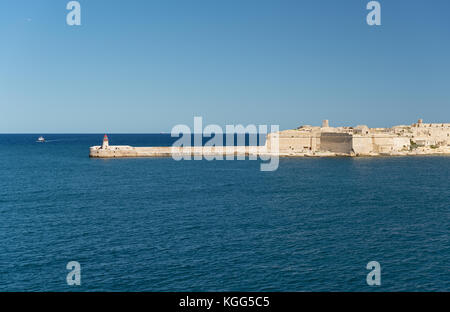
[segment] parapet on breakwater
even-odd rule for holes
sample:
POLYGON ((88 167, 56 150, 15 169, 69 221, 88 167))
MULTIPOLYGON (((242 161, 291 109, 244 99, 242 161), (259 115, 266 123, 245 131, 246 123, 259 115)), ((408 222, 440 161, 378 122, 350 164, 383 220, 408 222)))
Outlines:
POLYGON ((177 157, 193 156, 214 157, 221 156, 225 157, 236 156, 255 156, 268 155, 271 154, 267 152, 264 147, 248 146, 242 146, 230 147, 226 146, 222 147, 145 147, 119 146, 108 146, 107 148, 103 148, 100 146, 94 146, 90 148, 90 157, 97 158, 115 158, 138 157, 177 157))

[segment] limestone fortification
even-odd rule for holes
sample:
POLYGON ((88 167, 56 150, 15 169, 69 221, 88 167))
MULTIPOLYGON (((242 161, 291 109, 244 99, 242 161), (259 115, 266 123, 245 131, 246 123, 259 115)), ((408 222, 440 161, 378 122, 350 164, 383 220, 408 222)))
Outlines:
MULTIPOLYGON (((323 121, 322 127, 302 126, 296 129, 279 132, 279 152, 280 156, 386 156, 450 154, 450 123, 439 124, 425 123, 420 119, 416 124, 397 126, 390 128, 369 128, 363 125, 352 127, 330 127, 328 120, 323 121)), ((270 137, 275 134, 271 133, 267 138, 268 149, 270 149, 270 137)))
POLYGON ((106 134, 102 146, 94 146, 90 148, 90 157, 106 158, 127 157, 167 157, 188 155, 210 157, 219 155, 224 156, 281 156, 294 157, 309 156, 313 157, 330 156, 398 156, 421 155, 450 155, 450 124, 425 123, 420 119, 416 124, 397 126, 390 128, 369 128, 363 125, 354 127, 330 127, 328 120, 324 120, 321 127, 317 126, 302 126, 296 129, 277 132, 268 134, 265 146, 195 147, 148 147, 110 146, 106 134))

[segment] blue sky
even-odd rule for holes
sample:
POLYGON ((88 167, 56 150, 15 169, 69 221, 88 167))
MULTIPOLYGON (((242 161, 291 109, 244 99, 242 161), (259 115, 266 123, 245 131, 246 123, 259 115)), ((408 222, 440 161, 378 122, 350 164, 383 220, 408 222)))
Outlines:
POLYGON ((319 125, 322 119, 328 119, 333 126, 365 124, 375 127, 414 123, 420 116, 427 122, 450 122, 450 0, 380 0, 382 8, 382 26, 371 27, 366 24, 367 0, 128 0, 81 0, 82 26, 66 26, 66 0, 0 0, 0 133, 74 133, 121 132, 140 133, 170 131, 175 124, 193 125, 193 116, 202 116, 205 124, 279 124, 281 129, 293 128, 303 124, 319 125))

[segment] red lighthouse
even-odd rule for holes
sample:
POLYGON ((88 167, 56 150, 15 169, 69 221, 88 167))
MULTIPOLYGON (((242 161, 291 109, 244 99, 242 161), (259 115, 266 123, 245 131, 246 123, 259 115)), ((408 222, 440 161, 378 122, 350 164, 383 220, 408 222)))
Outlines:
POLYGON ((107 149, 109 146, 109 141, 107 136, 105 133, 103 140, 102 149, 107 149))

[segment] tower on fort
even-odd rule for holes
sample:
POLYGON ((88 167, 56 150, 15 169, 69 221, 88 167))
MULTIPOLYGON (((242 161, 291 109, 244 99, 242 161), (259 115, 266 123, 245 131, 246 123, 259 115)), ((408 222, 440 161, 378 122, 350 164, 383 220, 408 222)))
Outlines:
POLYGON ((105 133, 102 145, 102 149, 107 149, 109 146, 109 141, 107 136, 105 133))
POLYGON ((328 128, 329 126, 329 120, 323 120, 322 123, 322 128, 328 128))

